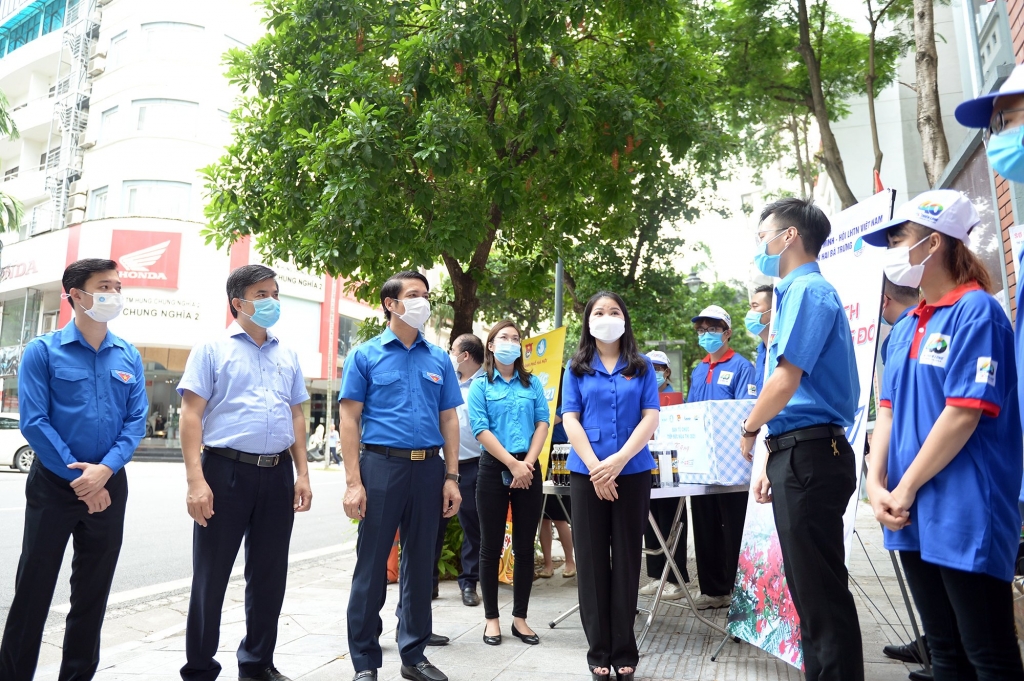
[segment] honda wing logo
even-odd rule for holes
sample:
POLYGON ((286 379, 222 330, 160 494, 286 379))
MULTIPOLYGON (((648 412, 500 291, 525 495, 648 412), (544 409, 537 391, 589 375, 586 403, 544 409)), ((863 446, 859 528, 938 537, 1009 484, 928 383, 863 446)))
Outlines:
POLYGON ((155 279, 166 280, 166 275, 162 272, 152 272, 148 269, 158 262, 165 252, 170 244, 170 239, 152 246, 126 254, 120 257, 120 263, 126 270, 119 273, 122 278, 135 279, 155 279))

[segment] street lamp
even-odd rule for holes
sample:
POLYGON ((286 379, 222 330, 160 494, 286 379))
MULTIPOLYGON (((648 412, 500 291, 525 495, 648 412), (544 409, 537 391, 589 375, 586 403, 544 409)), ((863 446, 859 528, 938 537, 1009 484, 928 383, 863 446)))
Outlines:
POLYGON ((683 282, 689 289, 692 293, 696 293, 703 283, 697 274, 696 270, 695 268, 683 282))

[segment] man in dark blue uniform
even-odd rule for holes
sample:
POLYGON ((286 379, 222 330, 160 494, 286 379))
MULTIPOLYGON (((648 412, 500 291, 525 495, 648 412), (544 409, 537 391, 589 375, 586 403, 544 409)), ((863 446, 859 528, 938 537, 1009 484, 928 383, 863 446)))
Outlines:
MULTIPOLYGON (((749 491, 690 497, 693 520, 694 545, 700 592, 694 603, 697 609, 723 608, 730 605, 740 551, 749 491)), ((731 316, 721 306, 711 305, 692 318, 698 337, 698 342, 709 354, 693 369, 687 403, 715 400, 754 399, 757 393, 753 364, 730 347, 732 335, 731 316)))
POLYGON ((790 197, 768 205, 761 214, 755 263, 765 276, 782 277, 776 286, 776 317, 768 343, 768 378, 753 410, 742 426, 742 453, 750 461, 754 440, 763 425, 768 424, 768 455, 765 472, 755 473, 755 499, 760 503, 774 501, 773 508, 786 577, 800 621, 806 679, 810 681, 864 681, 861 635, 854 598, 849 590, 845 554, 843 515, 856 488, 855 456, 844 432, 853 422, 859 396, 859 384, 848 317, 834 288, 821 276, 816 257, 832 229, 826 215, 809 201, 790 197))
POLYGON ((128 487, 124 468, 144 435, 148 406, 142 360, 136 349, 107 330, 107 324, 123 309, 117 266, 112 260, 84 259, 67 266, 62 279, 65 294, 75 313, 74 321, 60 330, 32 340, 24 349, 18 377, 21 431, 36 453, 25 487, 26 502, 23 545, 16 578, 16 589, 0 647, 0 680, 29 681, 34 677, 47 616, 69 538, 74 538, 71 584, 71 607, 67 619, 59 679, 91 680, 99 663, 101 627, 122 540, 128 487))
POLYGON ((447 677, 429 662, 423 652, 430 639, 432 623, 431 601, 434 548, 440 519, 453 517, 459 510, 459 424, 456 408, 463 403, 458 378, 447 352, 427 342, 420 331, 430 314, 428 281, 421 273, 410 271, 396 273, 381 289, 381 302, 389 327, 383 334, 357 347, 345 360, 340 401, 342 454, 346 472, 345 513, 360 522, 348 615, 349 650, 358 680, 376 679, 383 660, 378 636, 383 628, 379 613, 384 604, 387 561, 396 531, 400 531, 401 552, 400 581, 402 612, 398 630, 402 677, 416 681, 447 681, 447 677))

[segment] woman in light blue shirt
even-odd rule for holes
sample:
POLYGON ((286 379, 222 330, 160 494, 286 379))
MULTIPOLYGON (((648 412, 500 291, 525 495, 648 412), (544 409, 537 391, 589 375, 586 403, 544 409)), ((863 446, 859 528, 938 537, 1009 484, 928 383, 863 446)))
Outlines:
POLYGON ((633 629, 642 556, 642 541, 649 511, 652 468, 656 465, 647 445, 658 426, 660 408, 656 375, 651 360, 639 352, 624 301, 613 292, 600 292, 591 297, 584 310, 584 323, 578 348, 563 379, 563 423, 572 447, 568 459, 581 620, 589 643, 587 658, 594 680, 607 681, 614 666, 618 681, 632 681, 639 656, 633 629))
POLYGON ((480 522, 480 583, 486 619, 483 641, 489 645, 499 645, 501 641, 497 598, 499 563, 502 550, 508 509, 511 504, 513 528, 512 547, 515 558, 513 580, 514 596, 512 634, 531 646, 539 643, 538 635, 525 623, 534 574, 534 539, 542 511, 542 479, 536 464, 548 432, 549 410, 540 381, 525 370, 521 354, 520 333, 514 322, 503 320, 494 326, 488 335, 483 366, 486 374, 476 379, 470 387, 468 400, 470 424, 483 449, 480 457, 477 484, 477 505, 480 522))

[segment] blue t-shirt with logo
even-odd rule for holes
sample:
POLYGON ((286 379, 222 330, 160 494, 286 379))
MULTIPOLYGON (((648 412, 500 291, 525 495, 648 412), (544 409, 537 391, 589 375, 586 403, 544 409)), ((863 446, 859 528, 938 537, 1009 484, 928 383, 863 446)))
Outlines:
POLYGON ((743 399, 756 399, 758 390, 756 385, 754 368, 750 361, 734 352, 730 347, 718 362, 713 362, 710 354, 697 364, 692 373, 690 390, 687 396, 687 403, 714 400, 743 399))

